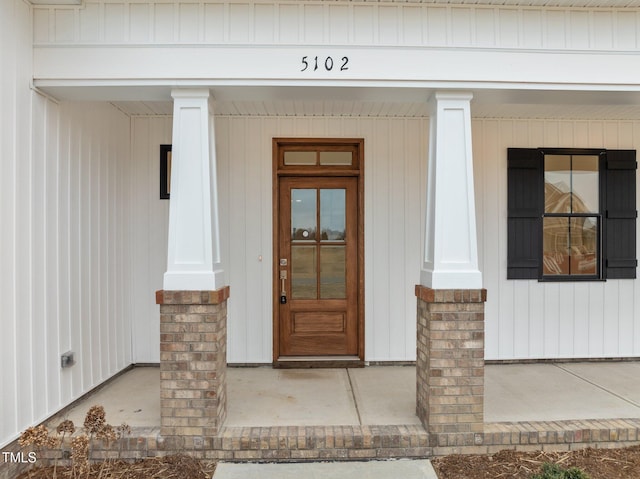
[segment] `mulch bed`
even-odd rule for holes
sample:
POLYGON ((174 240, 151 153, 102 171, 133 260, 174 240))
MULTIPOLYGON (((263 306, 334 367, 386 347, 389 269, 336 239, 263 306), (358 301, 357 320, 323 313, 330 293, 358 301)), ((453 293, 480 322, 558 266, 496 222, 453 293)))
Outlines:
POLYGON ((499 478, 520 479, 529 479, 532 474, 540 472, 542 464, 546 462, 556 463, 566 468, 571 467, 577 467, 587 473, 591 479, 640 479, 640 445, 626 448, 614 449, 597 449, 589 448, 581 450, 565 452, 520 452, 508 450, 504 450, 492 455, 451 455, 434 459, 432 463, 440 479, 495 479, 499 478))
POLYGON ((32 469, 20 475, 17 479, 156 479, 210 479, 215 469, 215 463, 206 463, 185 455, 175 455, 171 456, 144 459, 133 463, 117 460, 92 465, 89 475, 78 475, 69 467, 58 466, 55 470, 53 466, 32 469))
MULTIPOLYGON (((640 479, 640 445, 626 448, 614 449, 587 449, 565 452, 523 452, 504 450, 492 455, 450 455, 434 459, 432 463, 440 479, 529 479, 533 473, 539 473, 542 465, 546 462, 557 463, 564 467, 577 467, 587 473, 591 479, 640 479)), ((113 461, 92 465, 90 476, 78 476, 68 467, 57 466, 54 474, 54 467, 35 468, 20 475, 19 479, 210 479, 215 469, 215 462, 206 463, 184 455, 162 457, 145 459, 137 462, 113 461)))

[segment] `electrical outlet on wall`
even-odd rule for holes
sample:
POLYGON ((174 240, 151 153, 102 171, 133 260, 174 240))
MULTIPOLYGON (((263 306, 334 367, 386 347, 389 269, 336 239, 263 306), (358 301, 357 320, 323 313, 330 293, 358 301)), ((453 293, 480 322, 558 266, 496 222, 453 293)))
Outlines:
POLYGON ((61 368, 67 368, 71 367, 76 364, 75 363, 75 357, 74 352, 70 351, 67 352, 61 355, 61 368))

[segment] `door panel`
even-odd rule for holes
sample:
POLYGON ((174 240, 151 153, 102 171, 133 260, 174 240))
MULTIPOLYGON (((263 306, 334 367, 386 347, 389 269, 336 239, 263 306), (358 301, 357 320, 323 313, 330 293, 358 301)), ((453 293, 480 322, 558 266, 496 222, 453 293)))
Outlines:
POLYGON ((337 355, 354 356, 358 354, 358 290, 358 179, 354 177, 330 177, 315 176, 311 177, 279 177, 279 246, 279 297, 287 300, 281 301, 278 308, 279 334, 279 356, 318 356, 337 355))

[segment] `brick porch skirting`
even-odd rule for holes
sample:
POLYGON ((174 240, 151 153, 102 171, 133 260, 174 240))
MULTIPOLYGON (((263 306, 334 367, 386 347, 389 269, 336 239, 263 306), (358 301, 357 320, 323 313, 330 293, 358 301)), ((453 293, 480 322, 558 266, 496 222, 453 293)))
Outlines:
MULTIPOLYGON (((621 447, 640 444, 640 419, 612 419, 602 420, 496 423, 486 423, 484 429, 484 443, 480 445, 456 446, 438 446, 437 436, 429 435, 421 425, 377 426, 325 426, 223 427, 217 435, 210 437, 163 437, 160 428, 133 428, 130 436, 107 445, 101 441, 94 439, 92 457, 97 460, 108 458, 136 459, 182 453, 206 460, 280 462, 293 462, 325 460, 357 460, 403 458, 427 458, 451 454, 491 454, 503 449, 564 451, 592 447, 602 448, 621 447)), ((0 479, 13 479, 30 465, 0 463, 0 479)), ((55 453, 39 455, 37 465, 42 465, 54 459, 55 453)), ((2 450, 20 451, 17 441, 2 450)), ((58 457, 58 464, 65 464, 66 460, 58 457)))
MULTIPOLYGON (((561 421, 485 423, 482 445, 456 446, 438 446, 437 437, 429 434, 419 425, 375 426, 324 426, 223 427, 217 436, 194 441, 187 437, 183 441, 163 438, 158 428, 151 429, 139 428, 134 429, 127 445, 129 458, 138 458, 182 452, 208 460, 281 462, 292 461, 377 459, 400 458, 428 458, 451 454, 490 454, 504 449, 519 450, 550 450, 563 451, 590 447, 601 448, 622 447, 640 444, 640 419, 628 419, 561 421)), ((104 446, 96 444, 97 450, 103 447, 104 454, 114 456, 119 448, 115 443, 110 446, 108 453, 104 446)))

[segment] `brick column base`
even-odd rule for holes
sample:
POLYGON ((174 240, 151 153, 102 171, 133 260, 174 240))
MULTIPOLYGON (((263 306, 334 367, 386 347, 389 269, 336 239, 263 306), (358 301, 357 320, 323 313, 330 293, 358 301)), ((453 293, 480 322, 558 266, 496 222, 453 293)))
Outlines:
POLYGON ((218 433, 226 417, 226 333, 227 299, 229 295, 229 286, 216 291, 157 291, 156 302, 160 305, 161 351, 161 435, 166 438, 174 437, 173 442, 182 449, 192 449, 201 446, 204 438, 214 436, 218 433))
POLYGON ((435 290, 420 285, 416 287, 417 305, 417 414, 430 436, 430 447, 468 446, 483 444, 484 370, 484 303, 486 299, 486 290, 435 290))

